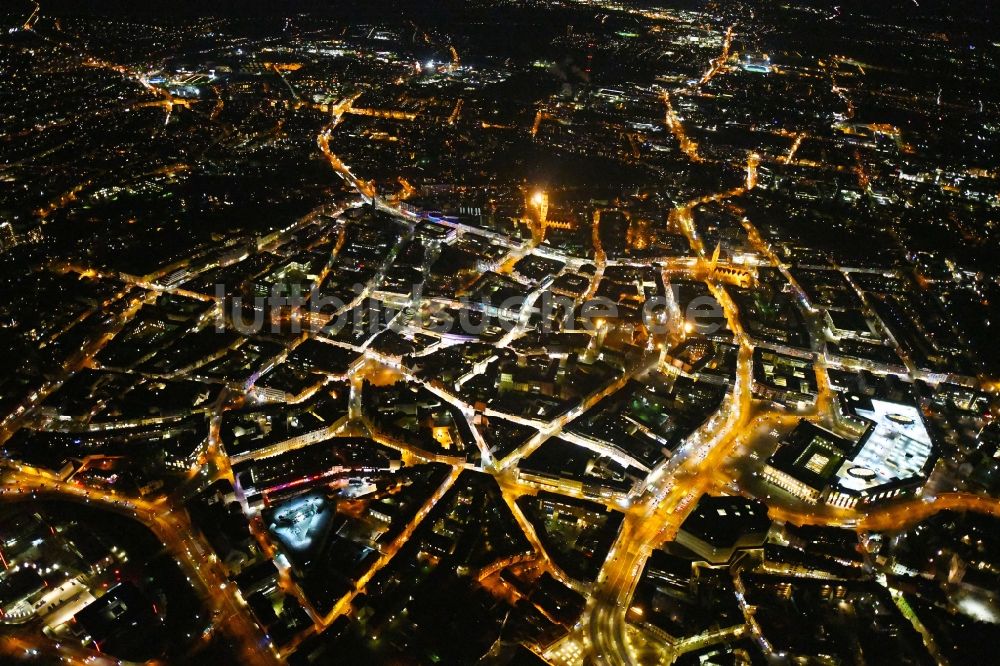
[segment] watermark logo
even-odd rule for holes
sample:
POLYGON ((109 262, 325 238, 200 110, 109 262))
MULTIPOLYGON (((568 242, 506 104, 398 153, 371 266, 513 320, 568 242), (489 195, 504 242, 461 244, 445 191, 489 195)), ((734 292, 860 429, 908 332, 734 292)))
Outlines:
POLYGON ((488 298, 464 296, 458 299, 423 296, 423 285, 414 285, 408 295, 394 294, 392 298, 379 298, 367 294, 363 285, 354 285, 352 292, 358 296, 348 302, 336 295, 325 294, 314 288, 305 294, 295 285, 276 286, 265 296, 229 296, 225 285, 216 284, 215 296, 221 305, 215 320, 216 331, 235 330, 245 336, 264 332, 300 334, 304 332, 335 336, 347 329, 358 337, 375 334, 386 329, 399 332, 408 327, 439 335, 478 336, 492 329, 508 333, 517 328, 536 328, 543 333, 578 330, 595 331, 621 323, 641 324, 650 335, 666 335, 681 328, 686 333, 712 335, 725 326, 724 312, 716 299, 709 295, 694 297, 681 312, 678 288, 672 284, 668 294, 649 297, 639 307, 625 306, 605 297, 575 299, 546 291, 536 296, 530 294, 509 297, 497 303, 488 298))

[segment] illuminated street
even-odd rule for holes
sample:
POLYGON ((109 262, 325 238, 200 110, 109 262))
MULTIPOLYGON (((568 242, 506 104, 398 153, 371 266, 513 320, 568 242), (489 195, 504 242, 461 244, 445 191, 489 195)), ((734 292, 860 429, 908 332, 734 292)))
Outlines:
POLYGON ((3 15, 0 168, 0 450, 0 662, 95 664, 389 664, 605 666, 795 663, 988 664, 1000 617, 1000 352, 994 344, 1000 281, 995 262, 1000 191, 996 21, 981 0, 953 3, 624 3, 612 0, 293 3, 249 8, 242 3, 141 5, 16 0, 3 15))

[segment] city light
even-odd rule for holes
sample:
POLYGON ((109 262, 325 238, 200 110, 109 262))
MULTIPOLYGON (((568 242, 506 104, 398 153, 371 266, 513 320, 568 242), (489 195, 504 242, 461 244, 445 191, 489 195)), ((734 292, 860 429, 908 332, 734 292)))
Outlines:
POLYGON ((998 77, 985 3, 782 3, 641 3, 607 0, 495 3, 341 5, 177 8, 14 0, 0 46, 5 82, 0 200, 0 535, 0 664, 22 659, 85 664, 224 662, 269 666, 292 663, 548 663, 559 666, 695 663, 886 663, 993 663, 988 623, 1000 621, 1000 352, 995 345, 1000 273, 993 258, 1000 200, 998 77))

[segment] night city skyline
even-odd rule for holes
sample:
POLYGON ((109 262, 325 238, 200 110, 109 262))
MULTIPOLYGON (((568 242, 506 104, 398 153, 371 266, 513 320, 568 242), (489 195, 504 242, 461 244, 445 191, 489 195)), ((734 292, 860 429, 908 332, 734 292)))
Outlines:
POLYGON ((0 16, 0 664, 597 666, 819 664, 994 664, 1000 624, 1000 350, 1000 34, 993 0, 788 1, 744 0, 321 0, 136 3, 122 0, 11 0, 0 16))

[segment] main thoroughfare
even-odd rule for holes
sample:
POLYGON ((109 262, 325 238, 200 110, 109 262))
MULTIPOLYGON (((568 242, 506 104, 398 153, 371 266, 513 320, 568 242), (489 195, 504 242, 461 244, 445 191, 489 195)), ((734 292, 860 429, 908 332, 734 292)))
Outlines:
POLYGON ((596 589, 585 619, 583 640, 592 659, 597 663, 617 665, 635 663, 626 632, 625 614, 645 563, 652 549, 674 536, 677 529, 700 497, 714 482, 714 471, 720 468, 732 451, 751 416, 750 380, 751 376, 750 347, 744 343, 740 349, 735 383, 721 410, 681 446, 666 467, 656 470, 642 497, 628 512, 617 540, 610 551, 597 580, 596 589))
POLYGON ((220 562, 211 549, 190 522, 185 511, 171 506, 166 498, 148 501, 65 482, 43 470, 17 465, 4 468, 0 481, 0 496, 7 500, 23 500, 40 495, 86 504, 133 518, 150 529, 177 561, 213 618, 213 626, 223 631, 239 648, 243 664, 278 664, 277 653, 270 647, 262 649, 262 645, 268 644, 249 612, 235 585, 230 584, 220 562))

